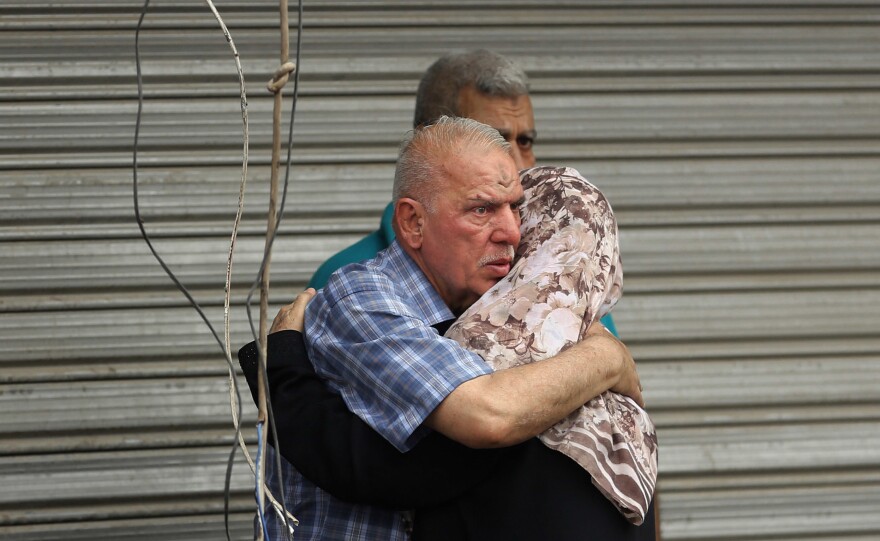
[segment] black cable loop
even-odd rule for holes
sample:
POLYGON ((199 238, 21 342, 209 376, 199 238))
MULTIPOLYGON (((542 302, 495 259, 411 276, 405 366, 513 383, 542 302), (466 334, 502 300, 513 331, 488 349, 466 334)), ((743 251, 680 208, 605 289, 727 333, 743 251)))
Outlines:
MULTIPOLYGON (((136 221, 142 237, 153 255, 163 270, 196 311, 210 331, 221 350, 231 373, 235 372, 229 353, 201 307, 155 249, 146 230, 140 213, 138 185, 138 148, 143 109, 143 81, 140 57, 139 39, 144 20, 149 7, 150 0, 145 0, 135 29, 135 53, 138 103, 134 134, 133 151, 133 202, 136 221)), ((293 132, 299 85, 300 61, 303 27, 303 0, 298 1, 298 13, 296 66, 292 104, 288 138, 288 154, 281 203, 271 239, 264 252, 257 278, 250 289, 246 302, 246 309, 252 334, 259 341, 254 328, 251 307, 253 293, 261 281, 262 270, 265 266, 282 219, 288 190, 292 158, 293 132)), ((234 376, 231 380, 237 401, 237 419, 232 447, 227 463, 224 494, 224 521, 227 540, 231 540, 229 529, 229 507, 231 484, 231 475, 241 429, 241 395, 237 380, 234 376)), ((290 529, 287 522, 287 507, 283 488, 281 494, 282 515, 284 520, 287 537, 292 540, 290 529)), ((274 440, 278 441, 271 401, 267 401, 267 410, 274 440)), ((280 453, 276 453, 276 466, 280 484, 283 487, 280 453)), ((268 394, 268 382, 264 372, 264 377, 268 394)))

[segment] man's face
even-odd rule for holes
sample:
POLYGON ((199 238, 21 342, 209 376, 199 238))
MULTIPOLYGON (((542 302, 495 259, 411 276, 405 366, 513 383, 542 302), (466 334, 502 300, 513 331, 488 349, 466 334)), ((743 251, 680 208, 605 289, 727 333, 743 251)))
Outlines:
POLYGON ((533 147, 536 136, 534 117, 530 98, 526 94, 514 98, 498 97, 489 96, 481 93, 472 86, 463 88, 459 95, 459 116, 470 118, 493 127, 512 145, 516 169, 529 168, 535 166, 535 157, 533 151, 533 147))
POLYGON ((520 239, 520 219, 518 207, 522 203, 523 191, 516 166, 509 155, 499 150, 492 150, 487 156, 485 152, 469 151, 452 155, 446 161, 445 166, 449 174, 442 182, 441 192, 436 195, 432 211, 426 211, 422 232, 422 244, 419 252, 423 270, 448 306, 457 314, 467 308, 509 272, 515 251, 520 239))

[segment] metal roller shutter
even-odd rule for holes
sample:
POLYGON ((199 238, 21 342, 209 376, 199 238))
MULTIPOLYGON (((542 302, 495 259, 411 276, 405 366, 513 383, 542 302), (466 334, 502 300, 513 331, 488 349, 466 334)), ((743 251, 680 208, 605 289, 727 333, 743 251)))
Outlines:
MULTIPOLYGON (((373 229, 388 198, 398 138, 410 127, 415 87, 424 68, 450 49, 488 47, 515 58, 530 74, 539 134, 539 162, 573 165, 606 191, 621 221, 626 293, 614 317, 641 366, 646 396, 660 432, 662 526, 664 540, 865 540, 880 537, 880 209, 880 10, 876 1, 582 1, 324 1, 307 1, 294 167, 286 221, 273 256, 273 304, 289 300, 323 259, 373 229)), ((136 106, 134 30, 142 3, 116 0, 6 1, 0 7, 0 536, 6 539, 219 539, 223 530, 223 477, 232 435, 223 358, 204 326, 156 265, 138 235, 131 204, 131 152, 136 106)), ((140 37, 146 90, 140 157, 142 214, 160 252, 221 326, 226 251, 238 194, 241 143, 237 77, 225 40, 203 2, 154 1, 140 37)), ((233 343, 250 340, 242 302, 262 251, 270 143, 271 97, 262 89, 277 64, 277 5, 271 1, 216 1, 241 53, 249 90, 251 164, 245 214, 234 269, 233 343)), ((234 472, 231 522, 236 538, 249 538, 253 505, 248 467, 239 459, 234 472)), ((253 424, 254 408, 246 404, 246 425, 253 424)))

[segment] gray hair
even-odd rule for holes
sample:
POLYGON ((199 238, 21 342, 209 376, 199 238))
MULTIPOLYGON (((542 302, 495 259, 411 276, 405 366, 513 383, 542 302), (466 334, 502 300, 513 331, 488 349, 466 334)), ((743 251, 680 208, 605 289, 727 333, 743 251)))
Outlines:
POLYGON ((429 212, 433 212, 438 182, 442 182, 448 174, 444 166, 447 159, 468 149, 483 150, 487 152, 497 149, 512 156, 511 146, 499 133, 496 129, 471 119, 456 117, 442 116, 431 125, 415 129, 407 133, 401 145, 395 173, 393 189, 393 202, 405 196, 419 201, 429 212))
POLYGON ((414 127, 425 126, 443 115, 459 116, 458 103, 461 90, 466 87, 472 86, 481 93, 489 96, 511 98, 528 94, 528 80, 526 74, 510 60, 501 55, 484 49, 448 54, 433 63, 422 77, 417 91, 414 120, 414 127))

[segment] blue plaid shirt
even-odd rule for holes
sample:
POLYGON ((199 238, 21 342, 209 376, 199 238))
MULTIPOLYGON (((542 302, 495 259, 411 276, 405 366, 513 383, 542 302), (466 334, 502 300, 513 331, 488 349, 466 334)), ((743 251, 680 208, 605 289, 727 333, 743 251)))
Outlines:
MULTIPOLYGON (((421 424, 451 391, 466 381, 491 372, 490 366, 477 355, 444 338, 431 326, 455 317, 416 264, 395 241, 374 259, 348 266, 334 275, 307 307, 305 332, 308 353, 317 373, 339 392, 351 410, 401 451, 408 451, 429 430, 421 424)), ((296 540, 406 540, 405 523, 401 512, 377 507, 349 504, 336 499, 306 480, 288 463, 282 459, 285 478, 284 488, 288 506, 301 522, 295 533, 296 540)), ((269 517, 270 540, 284 539, 280 520, 269 517)), ((271 457, 267 462, 269 485, 277 490, 278 482, 271 457)))
POLYGON ((464 349, 455 342, 442 337, 430 326, 454 317, 415 262, 395 242, 374 259, 344 267, 341 272, 337 272, 307 307, 305 333, 308 353, 317 373, 339 392, 351 410, 401 451, 408 451, 426 432, 421 426, 425 419, 448 394, 463 382, 491 372, 490 366, 477 355, 464 349))

